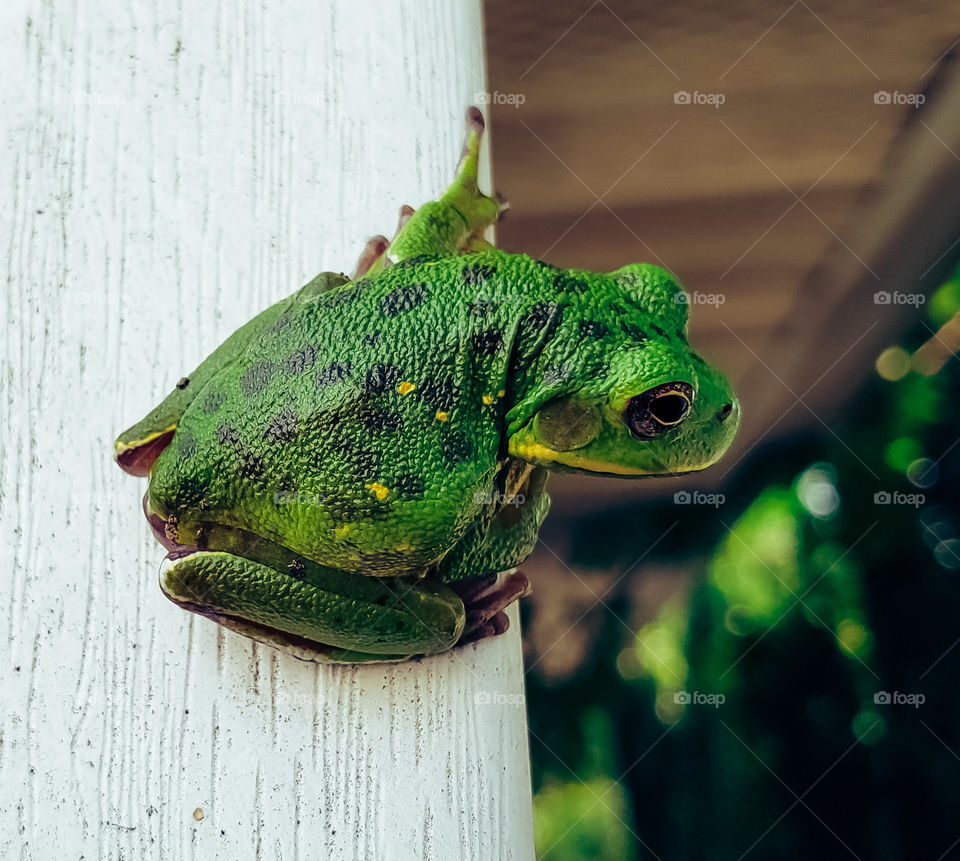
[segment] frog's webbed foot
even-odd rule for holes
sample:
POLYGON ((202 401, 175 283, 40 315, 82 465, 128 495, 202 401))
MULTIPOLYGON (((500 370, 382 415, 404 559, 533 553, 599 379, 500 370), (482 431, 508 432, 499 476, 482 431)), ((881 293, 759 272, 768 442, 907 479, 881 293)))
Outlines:
POLYGON ((459 595, 466 609, 466 619, 464 631, 457 646, 504 633, 509 628, 509 621, 504 609, 515 601, 530 594, 531 586, 526 576, 518 570, 457 581, 450 584, 450 588, 459 595))

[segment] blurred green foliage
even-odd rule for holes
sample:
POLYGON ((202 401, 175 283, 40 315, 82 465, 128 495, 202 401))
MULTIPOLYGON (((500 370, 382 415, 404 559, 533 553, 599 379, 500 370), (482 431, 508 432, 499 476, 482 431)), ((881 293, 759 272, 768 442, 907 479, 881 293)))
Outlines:
POLYGON ((570 563, 626 571, 674 523, 676 528, 644 560, 680 563, 694 572, 694 589, 680 590, 632 637, 623 621, 631 618, 630 582, 643 568, 622 579, 596 610, 597 634, 575 676, 558 684, 532 670, 528 682, 538 854, 544 859, 703 859, 864 858, 907 859, 960 857, 960 827, 955 814, 960 765, 960 581, 960 371, 955 357, 931 377, 909 370, 909 355, 960 310, 960 277, 954 276, 931 299, 914 329, 878 362, 878 372, 848 403, 829 431, 791 439, 757 452, 717 508, 656 503, 583 521, 570 563))

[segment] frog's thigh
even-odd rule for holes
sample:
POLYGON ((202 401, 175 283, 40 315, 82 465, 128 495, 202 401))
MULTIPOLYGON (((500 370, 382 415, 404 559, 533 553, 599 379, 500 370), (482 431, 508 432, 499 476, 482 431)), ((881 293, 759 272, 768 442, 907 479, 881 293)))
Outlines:
POLYGON ((161 572, 161 588, 175 603, 219 621, 233 629, 274 645, 286 645, 317 652, 313 659, 322 661, 399 660, 414 655, 435 654, 451 648, 461 636, 464 625, 464 606, 458 597, 443 585, 430 582, 377 579, 339 571, 324 588, 268 566, 233 554, 218 551, 196 553, 174 560, 161 572))

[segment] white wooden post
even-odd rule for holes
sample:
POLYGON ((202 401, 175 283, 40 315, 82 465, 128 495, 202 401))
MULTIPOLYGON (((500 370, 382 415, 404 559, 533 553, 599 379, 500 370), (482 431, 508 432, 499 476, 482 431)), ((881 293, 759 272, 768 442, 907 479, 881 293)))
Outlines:
POLYGON ((300 663, 182 611, 162 597, 155 580, 163 550, 150 537, 138 505, 145 487, 110 462, 114 434, 146 412, 220 340, 262 308, 325 269, 349 270, 370 233, 392 233, 398 206, 426 201, 447 185, 459 154, 464 110, 484 88, 480 0, 188 3, 13 0, 0 13, 5 76, 0 217, 6 258, 0 378, 0 578, 10 599, 1 619, 0 858, 528 859, 533 857, 530 781, 517 616, 508 635, 415 665, 330 668, 300 663))

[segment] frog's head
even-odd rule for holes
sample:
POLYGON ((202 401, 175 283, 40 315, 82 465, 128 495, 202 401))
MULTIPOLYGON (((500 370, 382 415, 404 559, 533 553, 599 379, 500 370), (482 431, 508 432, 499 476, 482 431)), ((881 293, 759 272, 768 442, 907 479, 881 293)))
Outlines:
POLYGON ((509 418, 508 449, 513 456, 553 469, 621 476, 667 475, 696 471, 712 465, 725 453, 738 430, 740 407, 727 379, 690 349, 685 337, 687 295, 665 270, 653 266, 633 265, 606 276, 619 295, 613 300, 616 333, 603 342, 579 340, 561 347, 567 366, 574 370, 562 379, 537 384, 509 418))

